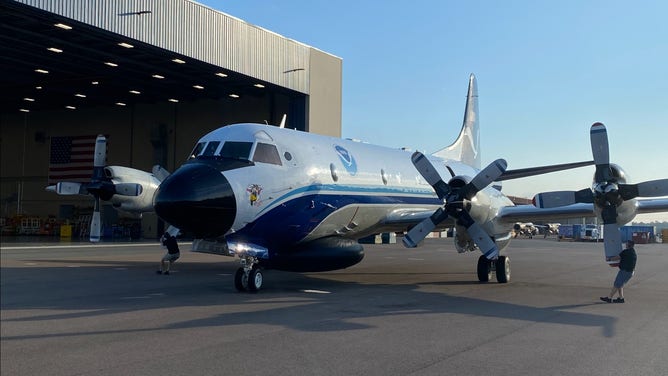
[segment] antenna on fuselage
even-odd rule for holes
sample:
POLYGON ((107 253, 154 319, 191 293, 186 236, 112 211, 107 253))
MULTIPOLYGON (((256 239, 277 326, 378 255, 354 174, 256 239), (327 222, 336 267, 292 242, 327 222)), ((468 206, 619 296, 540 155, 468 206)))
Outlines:
POLYGON ((287 115, 288 114, 284 114, 281 121, 279 125, 279 128, 285 128, 286 121, 287 115))

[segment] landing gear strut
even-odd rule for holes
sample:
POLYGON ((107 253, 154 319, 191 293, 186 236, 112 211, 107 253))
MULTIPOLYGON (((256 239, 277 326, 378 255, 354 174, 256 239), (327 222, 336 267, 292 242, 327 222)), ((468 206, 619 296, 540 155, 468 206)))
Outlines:
POLYGON ((488 282, 491 278, 494 271, 496 275, 497 282, 502 283, 508 283, 510 280, 511 271, 510 264, 510 258, 506 256, 499 256, 497 260, 489 260, 483 255, 481 255, 478 260, 477 267, 477 274, 480 282, 488 282))
POLYGON ((241 258, 241 267, 238 268, 235 274, 234 281, 235 288, 239 291, 242 292, 246 291, 255 292, 259 291, 262 286, 263 280, 263 276, 256 257, 247 256, 241 258))

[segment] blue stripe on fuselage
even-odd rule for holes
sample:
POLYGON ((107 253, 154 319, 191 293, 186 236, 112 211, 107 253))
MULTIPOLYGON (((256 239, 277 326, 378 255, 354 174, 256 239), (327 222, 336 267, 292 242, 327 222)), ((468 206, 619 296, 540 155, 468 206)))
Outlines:
POLYGON ((272 244, 260 244, 270 249, 275 248, 282 248, 297 243, 309 234, 326 218, 335 211, 350 205, 396 204, 437 205, 442 203, 431 190, 378 187, 363 187, 328 185, 312 185, 297 189, 275 200, 271 206, 264 209, 256 219, 228 237, 240 239, 254 239, 255 242, 270 241, 272 244))

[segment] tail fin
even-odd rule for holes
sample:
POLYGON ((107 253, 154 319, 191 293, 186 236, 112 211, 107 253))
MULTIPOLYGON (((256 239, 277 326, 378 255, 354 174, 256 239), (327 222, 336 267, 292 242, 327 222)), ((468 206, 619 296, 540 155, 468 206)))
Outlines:
POLYGON ((479 132, 478 109, 478 100, 477 85, 475 75, 471 74, 469 79, 469 83, 463 124, 459 136, 453 144, 435 152, 433 155, 446 159, 458 160, 479 169, 481 168, 481 157, 479 147, 479 132))

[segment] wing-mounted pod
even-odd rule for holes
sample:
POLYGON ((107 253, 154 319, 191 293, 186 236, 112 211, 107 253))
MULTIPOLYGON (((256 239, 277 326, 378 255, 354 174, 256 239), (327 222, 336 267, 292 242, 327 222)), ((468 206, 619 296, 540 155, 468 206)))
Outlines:
POLYGON ((597 214, 602 219, 604 226, 604 242, 606 259, 618 255, 622 250, 620 226, 632 220, 636 213, 636 206, 633 200, 638 197, 658 197, 668 195, 668 179, 662 179, 633 184, 626 184, 626 175, 620 167, 609 162, 609 147, 606 127, 601 123, 597 122, 592 125, 590 131, 590 138, 593 157, 596 167, 592 188, 587 188, 577 191, 559 191, 540 193, 533 198, 533 203, 536 207, 545 208, 551 208, 570 205, 577 203, 592 203, 597 214))
POLYGON ((100 216, 100 200, 111 201, 114 207, 130 212, 138 213, 152 211, 151 199, 159 183, 153 175, 140 170, 117 166, 105 166, 106 160, 106 137, 99 135, 96 140, 93 168, 93 173, 90 181, 86 183, 68 182, 59 182, 54 186, 47 187, 47 191, 52 191, 60 195, 91 195, 94 199, 94 210, 90 226, 90 242, 96 242, 100 240, 101 223, 100 216), (148 200, 144 199, 149 196, 148 200))

